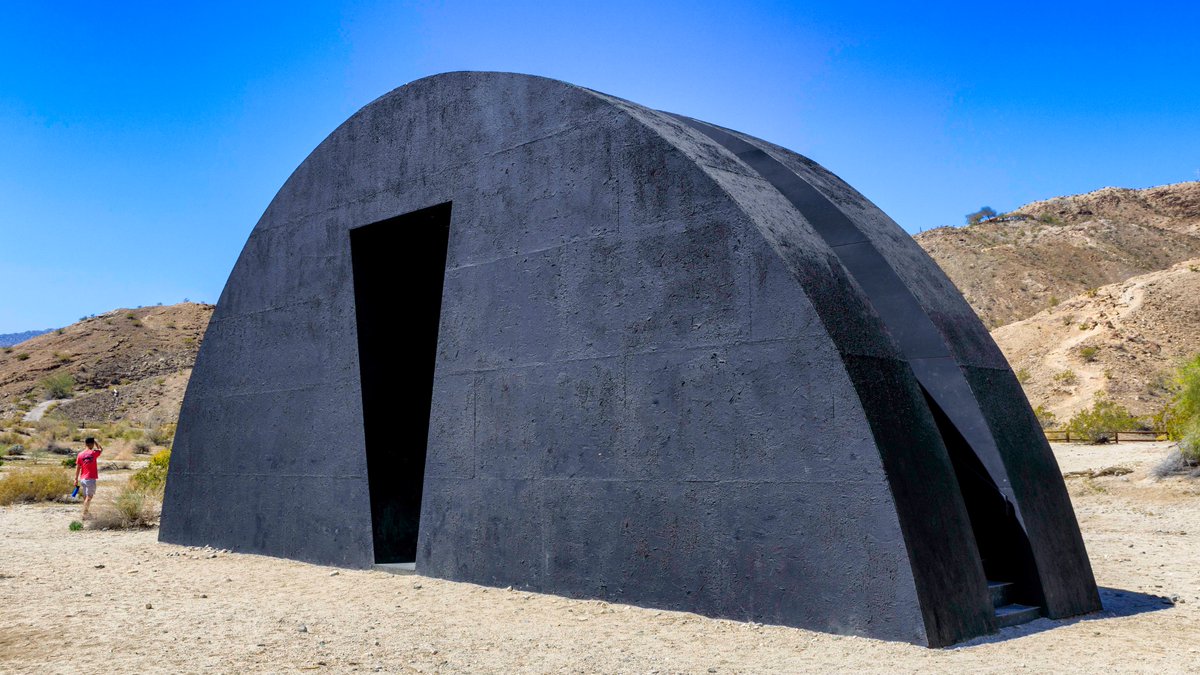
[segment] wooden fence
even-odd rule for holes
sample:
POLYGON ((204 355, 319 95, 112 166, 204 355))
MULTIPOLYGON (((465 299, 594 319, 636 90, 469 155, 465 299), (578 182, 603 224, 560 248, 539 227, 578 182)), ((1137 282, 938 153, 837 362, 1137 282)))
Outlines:
MULTIPOLYGON (((1136 431, 1121 431, 1101 432, 1109 438, 1108 442, 1117 443, 1122 441, 1131 442, 1155 441, 1161 436, 1165 435, 1166 431, 1156 430, 1138 430, 1136 431)), ((1073 439, 1071 431, 1065 430, 1044 430, 1047 440, 1053 442, 1079 442, 1083 443, 1091 442, 1090 437, 1076 432, 1073 439)))

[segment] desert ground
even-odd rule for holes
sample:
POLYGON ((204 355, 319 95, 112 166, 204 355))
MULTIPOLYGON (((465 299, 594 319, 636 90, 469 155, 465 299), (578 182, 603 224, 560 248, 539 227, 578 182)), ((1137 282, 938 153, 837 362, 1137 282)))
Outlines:
POLYGON ((1065 621, 1042 619, 944 650, 781 627, 706 618, 695 615, 369 571, 344 570, 264 557, 157 543, 157 531, 68 531, 78 507, 62 504, 0 507, 0 672, 40 673, 95 672, 574 672, 699 673, 849 671, 854 672, 1200 672, 1200 522, 1200 479, 1149 480, 1146 472, 1168 452, 1163 443, 1054 447, 1065 473, 1121 466, 1134 470, 1127 475, 1071 476, 1067 480, 1106 607, 1103 613, 1065 621))

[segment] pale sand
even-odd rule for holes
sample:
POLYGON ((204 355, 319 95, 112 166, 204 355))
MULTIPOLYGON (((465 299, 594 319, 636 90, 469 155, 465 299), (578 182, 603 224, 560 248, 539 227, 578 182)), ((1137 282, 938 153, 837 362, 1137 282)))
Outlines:
POLYGON ((0 507, 0 672, 287 672, 299 670, 417 672, 763 672, 767 671, 948 672, 1074 671, 1200 672, 1200 480, 1172 479, 1154 484, 1145 478, 1147 469, 1166 453, 1161 444, 1105 447, 1065 446, 1057 448, 1064 472, 1120 464, 1137 469, 1131 476, 1068 480, 1099 583, 1105 588, 1106 613, 1074 621, 1039 620, 956 648, 942 650, 591 601, 582 601, 371 571, 344 571, 259 556, 210 552, 156 543, 156 532, 68 532, 75 507, 49 505, 0 507), (1171 606, 1158 596, 1178 596, 1185 602, 1171 606))

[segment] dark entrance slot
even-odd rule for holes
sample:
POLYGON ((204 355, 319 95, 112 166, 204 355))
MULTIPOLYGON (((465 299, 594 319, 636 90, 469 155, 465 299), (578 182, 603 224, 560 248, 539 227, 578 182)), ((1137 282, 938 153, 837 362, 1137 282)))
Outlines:
POLYGON ((367 465, 376 563, 407 563, 415 561, 426 457, 427 441, 451 210, 451 203, 446 203, 350 230, 367 465))
POLYGON ((926 401, 933 415, 951 460, 968 513, 978 550, 989 585, 999 584, 1012 587, 1003 595, 1007 601, 1035 607, 1044 607, 1044 598, 1031 548, 1013 507, 1004 497, 969 444, 934 400, 926 392, 926 401))

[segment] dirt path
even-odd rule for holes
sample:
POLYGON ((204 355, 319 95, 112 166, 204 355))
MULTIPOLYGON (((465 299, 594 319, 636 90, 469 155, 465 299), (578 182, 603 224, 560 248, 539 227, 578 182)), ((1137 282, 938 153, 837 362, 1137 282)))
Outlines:
POLYGON ((27 422, 35 422, 41 420, 43 416, 47 413, 49 409, 58 405, 69 402, 74 399, 52 399, 40 402, 27 412, 25 414, 22 419, 27 422))
POLYGON ((157 544, 155 532, 68 532, 76 508, 63 505, 0 507, 0 672, 74 673, 86 668, 114 672, 527 672, 987 672, 1200 672, 1200 577, 1194 563, 1200 556, 1200 482, 1181 479, 1150 483, 1144 472, 1165 453, 1162 445, 1063 446, 1056 449, 1064 472, 1120 465, 1136 469, 1129 476, 1068 479, 1071 492, 1108 611, 1082 620, 1056 622, 1043 619, 952 649, 939 650, 787 628, 710 619, 697 616, 368 571, 347 571, 277 559, 157 544), (1179 596, 1180 604, 1165 604, 1158 596, 1179 596))

